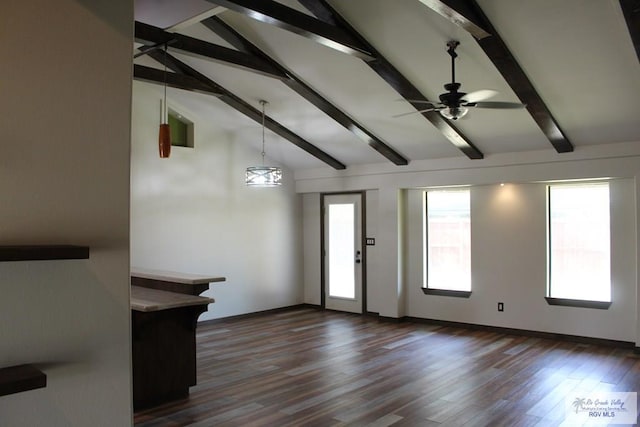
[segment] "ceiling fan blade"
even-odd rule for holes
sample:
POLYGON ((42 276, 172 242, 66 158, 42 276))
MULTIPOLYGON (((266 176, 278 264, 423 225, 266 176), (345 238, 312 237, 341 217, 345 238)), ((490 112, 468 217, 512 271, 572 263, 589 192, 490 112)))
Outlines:
POLYGON ((480 90, 469 93, 465 95, 461 100, 461 102, 468 103, 476 103, 490 98, 498 94, 496 90, 485 89, 484 90, 480 90))
POLYGON ((436 106, 440 104, 439 102, 430 101, 426 100, 420 100, 406 99, 402 98, 404 99, 400 99, 397 101, 404 101, 414 104, 412 103, 429 104, 436 106))
POLYGON ((433 108, 429 108, 416 111, 413 111, 392 116, 394 118, 415 114, 432 111, 436 111, 440 109, 435 107, 433 108))
POLYGON ((527 105, 519 103, 503 102, 475 102, 477 103, 472 103, 465 106, 472 107, 480 108, 495 109, 518 109, 525 108, 527 105))

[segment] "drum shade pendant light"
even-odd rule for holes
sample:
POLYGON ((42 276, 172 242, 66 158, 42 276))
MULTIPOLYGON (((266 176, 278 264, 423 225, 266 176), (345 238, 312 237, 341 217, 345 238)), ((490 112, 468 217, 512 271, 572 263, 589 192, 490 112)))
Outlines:
POLYGON ((246 185, 253 187, 271 187, 280 186, 282 183, 282 171, 280 167, 264 166, 265 148, 265 106, 267 102, 261 99, 260 103, 262 106, 262 165, 258 166, 248 167, 246 170, 246 185))
POLYGON ((171 135, 170 126, 168 123, 167 91, 167 71, 166 60, 167 46, 165 43, 164 52, 164 98, 161 110, 161 122, 159 130, 159 154, 161 158, 167 158, 170 156, 171 146, 171 135))

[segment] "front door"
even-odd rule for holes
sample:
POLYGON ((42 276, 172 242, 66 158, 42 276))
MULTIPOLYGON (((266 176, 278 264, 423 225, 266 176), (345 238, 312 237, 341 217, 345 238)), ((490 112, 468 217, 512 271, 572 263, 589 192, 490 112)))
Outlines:
POLYGON ((324 219, 324 292, 325 308, 335 310, 357 313, 362 313, 362 265, 363 260, 362 245, 362 194, 344 194, 340 195, 324 195, 324 219))

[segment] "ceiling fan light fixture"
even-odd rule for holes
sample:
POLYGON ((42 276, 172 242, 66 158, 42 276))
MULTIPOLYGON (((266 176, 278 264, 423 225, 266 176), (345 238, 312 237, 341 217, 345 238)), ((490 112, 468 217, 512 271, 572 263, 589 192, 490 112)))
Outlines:
POLYGON ((450 120, 456 120, 460 118, 465 116, 468 112, 468 108, 462 106, 458 107, 450 107, 444 108, 440 110, 440 114, 444 117, 450 120))

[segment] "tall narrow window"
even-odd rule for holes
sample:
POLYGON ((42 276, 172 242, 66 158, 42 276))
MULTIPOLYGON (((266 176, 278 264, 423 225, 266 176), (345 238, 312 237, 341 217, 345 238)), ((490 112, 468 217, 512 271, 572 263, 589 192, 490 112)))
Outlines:
POLYGON ((589 183, 577 185, 552 185, 548 187, 549 204, 548 251, 548 297, 554 298, 606 302, 611 302, 610 261, 610 218, 609 187, 608 183, 589 183))
POLYGON ((426 209, 425 262, 424 283, 427 290, 434 289, 441 290, 471 292, 471 254, 470 245, 471 241, 470 224, 470 190, 431 190, 426 192, 426 209))

